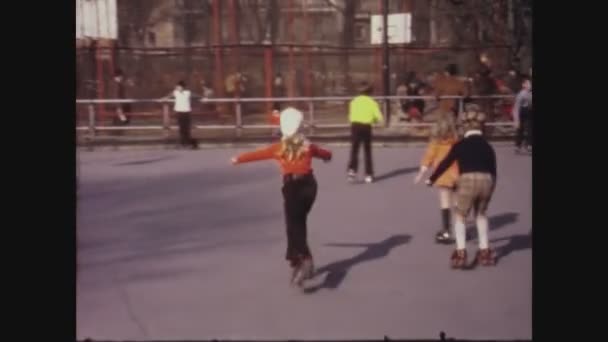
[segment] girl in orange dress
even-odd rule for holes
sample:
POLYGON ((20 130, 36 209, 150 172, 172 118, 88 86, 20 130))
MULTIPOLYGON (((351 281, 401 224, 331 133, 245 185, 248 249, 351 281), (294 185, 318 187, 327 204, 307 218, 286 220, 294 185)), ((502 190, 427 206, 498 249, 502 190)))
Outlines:
MULTIPOLYGON (((421 166, 418 174, 415 179, 415 183, 418 184, 428 169, 435 168, 443 160, 450 150, 453 145, 458 141, 458 135, 455 122, 453 116, 445 113, 440 113, 437 121, 431 131, 431 138, 429 144, 421 162, 421 166)), ((439 243, 453 243, 451 231, 451 218, 452 214, 451 209, 453 202, 452 196, 458 177, 458 166, 454 162, 449 168, 435 183, 438 190, 442 221, 442 228, 436 235, 436 241, 439 243)))
POLYGON ((313 157, 319 158, 328 161, 332 159, 332 153, 309 142, 303 135, 298 133, 303 117, 301 112, 293 108, 286 108, 280 114, 280 125, 282 136, 281 141, 270 145, 259 150, 242 154, 232 159, 233 164, 237 164, 255 161, 275 159, 280 165, 283 181, 282 193, 284 198, 284 207, 287 229, 287 247, 286 258, 289 262, 292 269, 290 281, 294 285, 302 286, 303 281, 312 276, 314 267, 311 253, 307 241, 307 217, 315 201, 317 192, 317 183, 311 166, 313 157))

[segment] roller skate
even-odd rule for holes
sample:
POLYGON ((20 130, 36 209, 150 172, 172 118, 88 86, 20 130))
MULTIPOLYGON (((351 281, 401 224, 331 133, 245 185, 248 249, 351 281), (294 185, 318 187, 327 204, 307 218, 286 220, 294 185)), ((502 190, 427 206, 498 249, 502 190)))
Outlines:
POLYGON ((460 250, 456 249, 453 253, 451 257, 451 267, 454 269, 462 269, 466 266, 467 258, 467 253, 465 249, 460 250))
POLYGON ((299 287, 303 286, 305 280, 310 279, 312 276, 314 271, 314 267, 313 263, 312 258, 305 258, 300 264, 298 268, 292 283, 299 287))
POLYGON ((492 250, 488 248, 488 249, 479 249, 476 255, 476 259, 477 263, 483 266, 494 266, 496 263, 496 253, 492 250))

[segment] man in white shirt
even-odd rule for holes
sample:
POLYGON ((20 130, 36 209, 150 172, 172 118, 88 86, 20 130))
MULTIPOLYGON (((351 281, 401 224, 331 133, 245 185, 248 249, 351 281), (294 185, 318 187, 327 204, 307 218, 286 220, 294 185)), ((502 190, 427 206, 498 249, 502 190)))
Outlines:
POLYGON ((168 97, 174 99, 174 110, 177 115, 180 138, 180 144, 185 147, 190 146, 194 149, 198 148, 198 140, 191 138, 191 91, 186 89, 184 81, 179 81, 175 88, 175 89, 168 97))

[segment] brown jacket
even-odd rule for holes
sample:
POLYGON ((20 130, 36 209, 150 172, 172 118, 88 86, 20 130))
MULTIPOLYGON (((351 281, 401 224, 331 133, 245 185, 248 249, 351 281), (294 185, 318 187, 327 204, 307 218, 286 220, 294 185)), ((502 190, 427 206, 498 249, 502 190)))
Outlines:
MULTIPOLYGON (((436 96, 468 96, 468 89, 465 83, 454 76, 444 75, 439 77, 435 83, 434 87, 436 96)), ((458 100, 452 99, 442 99, 439 103, 439 107, 442 111, 446 112, 451 111, 457 109, 458 100)))

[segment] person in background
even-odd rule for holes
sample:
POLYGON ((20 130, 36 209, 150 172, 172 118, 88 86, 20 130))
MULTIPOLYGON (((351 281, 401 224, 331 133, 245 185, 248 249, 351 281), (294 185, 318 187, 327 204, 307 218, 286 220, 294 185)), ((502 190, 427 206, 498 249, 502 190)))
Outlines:
POLYGON ((281 141, 253 152, 244 153, 231 159, 234 165, 254 161, 274 159, 279 163, 283 177, 283 183, 282 192, 284 200, 284 210, 286 218, 287 242, 286 258, 289 262, 291 269, 290 284, 301 286, 305 280, 312 276, 314 269, 313 258, 307 240, 307 218, 317 196, 317 183, 313 174, 312 163, 312 158, 316 157, 329 162, 332 157, 332 153, 313 144, 304 137, 299 131, 303 118, 302 112, 292 107, 284 109, 280 116, 280 124, 282 136, 281 141))
POLYGON ((279 137, 281 136, 280 125, 280 105, 278 101, 273 104, 273 108, 269 116, 269 124, 277 127, 273 129, 272 133, 272 137, 279 137))
MULTIPOLYGON (((113 81, 111 84, 110 95, 112 99, 121 99, 119 100, 127 99, 127 86, 122 69, 117 69, 114 76, 113 81)), ((117 126, 124 126, 129 124, 131 120, 130 116, 131 110, 131 103, 121 103, 116 105, 115 110, 115 114, 113 117, 113 124, 117 126)), ((119 134, 123 132, 119 132, 119 134)))
POLYGON ((225 89, 227 97, 241 97, 245 90, 245 85, 246 79, 244 75, 240 72, 236 72, 227 76, 225 80, 225 89))
MULTIPOLYGON (((408 115, 411 120, 422 121, 425 108, 425 101, 422 99, 413 99, 409 101, 408 108, 408 115)), ((424 96, 424 84, 417 79, 416 73, 412 72, 408 83, 407 90, 407 95, 412 96, 424 96)))
POLYGON ((485 113, 471 111, 466 114, 463 120, 464 138, 453 145, 448 154, 439 164, 433 173, 425 183, 429 186, 434 185, 455 161, 457 163, 460 175, 457 182, 454 231, 456 240, 456 248, 451 257, 451 268, 463 268, 467 265, 466 232, 465 220, 472 208, 475 215, 478 234, 479 247, 476 257, 476 262, 484 266, 490 266, 495 264, 496 258, 495 252, 489 247, 488 228, 489 223, 486 213, 495 188, 497 175, 496 156, 494 149, 483 136, 483 126, 485 119, 485 113))
MULTIPOLYGON (((478 95, 485 96, 496 95, 498 91, 495 79, 495 73, 493 69, 492 62, 487 53, 482 53, 479 58, 479 70, 476 88, 478 95)), ((495 111, 493 106, 497 99, 491 98, 478 100, 479 105, 484 113, 487 113, 489 118, 494 119, 492 116, 495 111)))
POLYGON ((201 83, 202 91, 202 97, 200 101, 206 104, 204 106, 205 110, 210 112, 215 111, 216 107, 215 108, 215 103, 208 103, 210 102, 205 103, 205 102, 207 99, 211 99, 215 96, 214 91, 211 87, 209 87, 207 83, 204 79, 199 83, 201 83))
POLYGON ((521 83, 521 75, 514 69, 510 69, 507 74, 505 78, 505 81, 506 85, 510 91, 510 93, 515 93, 519 87, 521 83))
POLYGON ((459 104, 456 99, 441 99, 442 96, 468 96, 468 88, 465 82, 464 82, 457 77, 458 73, 458 68, 455 64, 451 64, 446 67, 444 75, 438 78, 434 84, 435 94, 439 99, 439 112, 442 113, 449 112, 453 113, 455 118, 458 118, 459 104))
POLYGON ((164 99, 174 98, 174 111, 176 114, 179 128, 180 144, 183 147, 190 147, 193 149, 198 149, 198 141, 191 137, 191 91, 186 88, 185 81, 182 80, 178 82, 173 92, 164 99))
MULTIPOLYGON (((407 118, 408 114, 408 102, 410 102, 406 99, 400 99, 396 102, 398 102, 400 110, 400 115, 399 117, 404 119, 407 118)), ((406 84, 406 80, 401 81, 396 89, 396 96, 402 96, 404 97, 408 95, 408 88, 406 84)))
MULTIPOLYGON (((458 134, 455 121, 451 113, 441 113, 439 117, 435 123, 431 132, 431 139, 423 158, 419 172, 415 179, 415 184, 419 183, 423 176, 429 169, 437 167, 441 161, 445 158, 452 147, 458 141, 458 134)), ((441 212, 442 227, 435 237, 437 243, 452 243, 451 225, 453 197, 453 193, 458 177, 458 167, 456 163, 452 163, 444 174, 434 183, 438 190, 439 198, 439 204, 441 212)))
POLYGON ((512 116, 516 127, 517 128, 515 142, 517 153, 521 152, 524 143, 527 150, 530 152, 532 151, 532 120, 533 116, 532 103, 532 84, 529 78, 524 78, 522 84, 522 88, 517 95, 514 103, 512 116))
POLYGON ((359 89, 360 94, 350 101, 349 106, 349 120, 351 124, 351 149, 347 175, 350 182, 354 181, 356 177, 358 168, 358 164, 359 146, 363 143, 365 158, 365 183, 372 183, 374 175, 371 145, 372 141, 372 124, 383 122, 383 117, 379 105, 371 96, 373 89, 371 85, 365 81, 360 83, 359 89))

